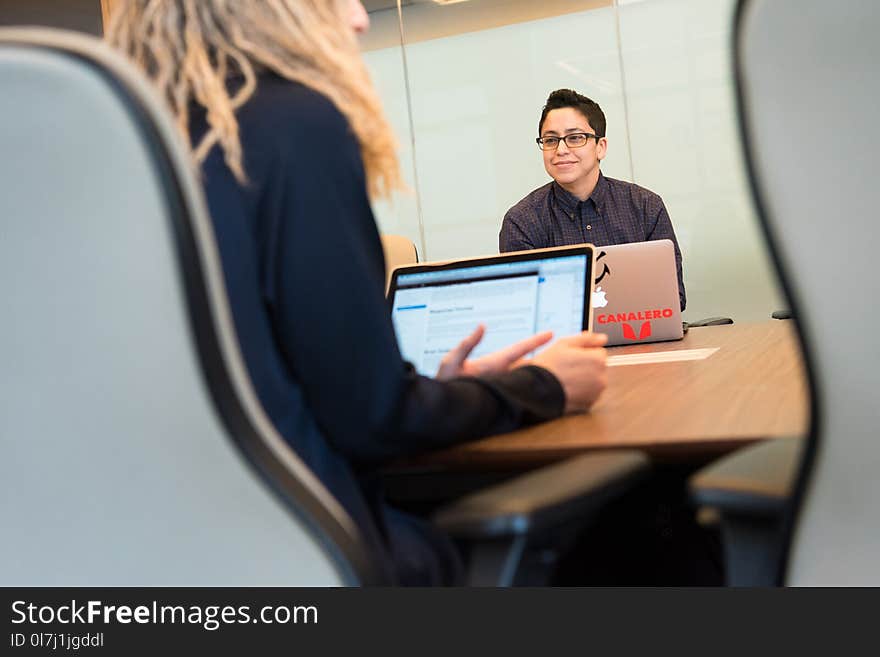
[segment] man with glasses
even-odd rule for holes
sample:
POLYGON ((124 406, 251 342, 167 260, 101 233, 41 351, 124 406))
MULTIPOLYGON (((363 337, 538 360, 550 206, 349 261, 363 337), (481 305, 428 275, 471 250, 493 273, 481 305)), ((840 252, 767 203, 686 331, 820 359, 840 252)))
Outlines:
POLYGON ((674 244, 679 285, 681 310, 685 309, 686 299, 682 273, 682 257, 669 216, 662 200, 658 195, 638 185, 603 176, 599 166, 607 151, 605 116, 598 104, 573 90, 559 89, 551 93, 540 117, 537 143, 542 151, 545 169, 554 180, 532 192, 505 213, 499 237, 500 252, 505 252, 568 245, 589 242, 599 246, 670 238, 674 244))

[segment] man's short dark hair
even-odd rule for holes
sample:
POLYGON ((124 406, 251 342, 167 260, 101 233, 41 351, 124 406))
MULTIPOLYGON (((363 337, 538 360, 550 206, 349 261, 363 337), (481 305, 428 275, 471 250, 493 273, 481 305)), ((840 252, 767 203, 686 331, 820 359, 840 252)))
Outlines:
POLYGON ((550 94, 542 111, 539 123, 538 137, 540 134, 547 115, 551 110, 570 107, 582 113, 598 137, 605 137, 606 121, 604 113, 596 102, 570 89, 557 89, 550 94))

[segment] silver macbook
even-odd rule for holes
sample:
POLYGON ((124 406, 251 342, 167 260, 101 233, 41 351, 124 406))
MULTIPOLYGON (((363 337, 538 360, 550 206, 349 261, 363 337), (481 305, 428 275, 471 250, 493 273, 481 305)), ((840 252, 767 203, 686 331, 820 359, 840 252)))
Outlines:
POLYGON ((388 294, 394 328, 402 355, 423 375, 434 376, 444 355, 482 324, 487 328, 483 338, 470 357, 477 357, 493 352, 545 330, 552 330, 557 338, 589 330, 591 322, 590 289, 594 275, 593 246, 588 244, 572 246, 516 252, 478 258, 398 267, 392 272, 388 294))
POLYGON ((672 240, 657 240, 595 248, 596 273, 592 305, 594 314, 593 331, 608 334, 608 345, 619 345, 682 339, 683 335, 676 263, 672 240))

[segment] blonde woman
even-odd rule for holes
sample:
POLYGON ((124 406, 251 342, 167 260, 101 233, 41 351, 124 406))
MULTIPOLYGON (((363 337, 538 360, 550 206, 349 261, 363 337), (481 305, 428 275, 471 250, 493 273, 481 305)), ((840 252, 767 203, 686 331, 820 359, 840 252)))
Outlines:
POLYGON ((456 583, 459 563, 451 543, 428 524, 387 507, 369 469, 390 459, 465 441, 589 408, 604 386, 605 357, 600 338, 587 335, 557 341, 528 364, 518 359, 550 336, 539 336, 513 350, 472 362, 466 356, 480 338, 479 330, 448 356, 438 379, 420 377, 401 358, 384 300, 384 259, 368 197, 387 194, 401 184, 394 139, 359 53, 356 32, 367 28, 368 18, 359 0, 120 0, 108 37, 152 78, 174 112, 200 166, 224 268, 234 319, 245 359, 261 401, 281 433, 352 515, 381 563, 403 584, 456 583))

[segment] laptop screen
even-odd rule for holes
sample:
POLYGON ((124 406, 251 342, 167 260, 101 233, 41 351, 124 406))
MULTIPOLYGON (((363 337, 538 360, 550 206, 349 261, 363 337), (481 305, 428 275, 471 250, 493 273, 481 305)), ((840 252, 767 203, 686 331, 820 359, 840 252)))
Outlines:
POLYGON ((588 298, 592 273, 592 247, 582 246, 533 251, 431 265, 415 265, 395 270, 389 290, 393 324, 403 357, 414 365, 418 372, 427 376, 436 375, 442 357, 482 323, 486 328, 484 338, 471 354, 471 358, 491 353, 542 331, 552 330, 555 338, 575 334, 589 327, 592 315, 588 298))

